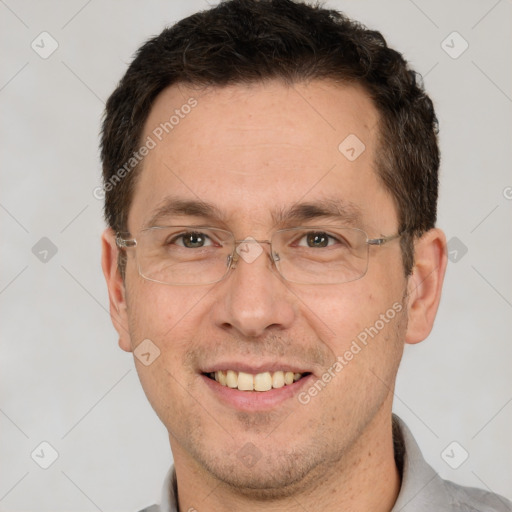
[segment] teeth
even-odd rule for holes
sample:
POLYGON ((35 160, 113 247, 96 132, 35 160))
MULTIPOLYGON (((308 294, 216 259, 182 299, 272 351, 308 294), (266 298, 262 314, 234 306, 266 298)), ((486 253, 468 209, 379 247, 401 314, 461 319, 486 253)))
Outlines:
POLYGON ((228 387, 233 388, 237 388, 238 384, 238 377, 237 373, 231 370, 228 370, 226 374, 226 383, 228 387))
MULTIPOLYGON (((269 391, 272 387, 272 377, 269 371, 268 372, 260 373, 255 375, 253 379, 254 383, 254 390, 259 391, 269 391)), ((240 373, 239 378, 240 380, 240 373)), ((252 380, 252 376, 251 377, 252 380)))
POLYGON ((248 391, 252 391, 254 388, 254 380, 251 374, 246 373, 242 372, 238 372, 238 389, 241 390, 248 391))
POLYGON ((285 384, 285 379, 284 374, 282 371, 278 371, 273 373, 272 378, 272 382, 271 384, 273 388, 280 388, 284 386, 285 384))
POLYGON ((303 373, 296 373, 289 371, 285 372, 281 371, 272 372, 265 372, 254 375, 243 372, 238 372, 231 370, 219 371, 208 374, 222 385, 232 388, 236 388, 243 391, 267 391, 273 388, 277 389, 287 385, 291 385, 302 377, 303 373))

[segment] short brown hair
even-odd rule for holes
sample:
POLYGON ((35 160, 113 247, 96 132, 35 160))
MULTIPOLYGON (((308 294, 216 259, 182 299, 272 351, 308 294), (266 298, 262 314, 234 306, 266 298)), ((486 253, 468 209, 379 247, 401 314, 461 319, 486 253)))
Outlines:
POLYGON ((349 19, 340 12, 289 0, 228 0, 211 9, 187 17, 148 41, 140 48, 120 83, 107 101, 102 133, 101 148, 105 194, 105 215, 108 225, 116 231, 126 231, 128 214, 140 165, 113 182, 118 172, 139 148, 144 125, 157 95, 168 86, 180 83, 202 87, 255 83, 276 78, 290 84, 319 79, 327 79, 361 85, 372 99, 379 113, 379 145, 376 164, 379 177, 394 199, 398 213, 405 275, 410 274, 413 264, 413 239, 435 226, 438 190, 439 149, 437 142, 437 121, 431 99, 427 96, 417 75, 398 52, 390 48, 381 34, 349 19))

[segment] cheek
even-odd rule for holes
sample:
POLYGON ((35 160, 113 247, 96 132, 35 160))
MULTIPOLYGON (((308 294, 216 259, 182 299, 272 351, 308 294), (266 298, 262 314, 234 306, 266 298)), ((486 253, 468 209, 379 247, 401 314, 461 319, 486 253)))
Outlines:
POLYGON ((207 291, 201 288, 189 287, 176 288, 144 280, 137 275, 128 289, 127 295, 128 311, 130 326, 130 333, 137 338, 131 341, 136 345, 142 340, 147 338, 152 340, 164 349, 169 340, 174 340, 178 350, 180 340, 187 339, 187 334, 194 324, 196 313, 200 308, 200 304, 207 291))
POLYGON ((190 347, 190 341, 197 337, 197 327, 200 321, 199 315, 203 298, 208 290, 198 288, 178 289, 135 278, 127 288, 127 297, 130 331, 136 367, 142 386, 151 405, 164 424, 169 425, 169 417, 185 418, 187 412, 184 404, 190 404, 189 392, 193 388, 195 376, 190 370, 186 357, 190 347), (143 340, 149 340, 156 347, 157 356, 147 365, 143 357, 139 358, 137 347, 143 340))
POLYGON ((371 319, 375 316, 383 299, 355 282, 339 285, 327 286, 316 289, 311 289, 308 293, 303 290, 296 292, 301 299, 302 305, 302 316, 308 320, 310 324, 316 331, 320 331, 334 338, 348 338, 366 326, 371 319))
POLYGON ((343 356, 348 350, 347 358, 359 359, 359 364, 369 364, 369 359, 377 360, 388 355, 395 359, 396 351, 402 344, 403 332, 406 325, 406 308, 403 302, 404 291, 398 281, 387 283, 380 283, 378 287, 372 287, 360 280, 329 289, 325 287, 322 292, 313 290, 308 294, 302 293, 300 297, 303 303, 302 316, 312 330, 327 347, 332 357, 343 356), (371 350, 366 349, 371 345, 371 350), (357 357, 353 356, 356 351, 357 357))
POLYGON ((393 387, 396 374, 403 352, 405 333, 407 325, 407 312, 402 298, 403 294, 398 290, 393 294, 388 291, 382 292, 377 296, 372 291, 358 294, 350 294, 339 298, 333 307, 334 298, 323 298, 327 313, 325 320, 331 334, 320 339, 326 344, 336 367, 332 368, 337 377, 332 379, 335 383, 331 390, 337 396, 343 396, 339 403, 348 404, 360 404, 355 408, 381 403, 393 387), (359 397, 366 397, 367 403, 360 403, 359 397))

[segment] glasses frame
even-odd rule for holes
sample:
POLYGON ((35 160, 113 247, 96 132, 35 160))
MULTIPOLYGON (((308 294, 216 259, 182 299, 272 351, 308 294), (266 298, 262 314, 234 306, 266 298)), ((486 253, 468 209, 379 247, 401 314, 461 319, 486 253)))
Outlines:
MULTIPOLYGON (((204 283, 169 283, 150 278, 144 275, 141 270, 136 256, 137 269, 139 274, 142 278, 152 282, 172 286, 196 286, 214 284, 219 282, 225 279, 231 269, 235 269, 240 257, 237 251, 238 246, 243 243, 252 243, 265 244, 269 245, 270 250, 268 255, 275 269, 281 278, 288 282, 311 285, 312 284, 326 285, 331 284, 343 284, 361 279, 365 276, 368 270, 369 258, 369 252, 368 252, 365 272, 357 278, 337 283, 307 283, 291 280, 282 275, 278 265, 279 260, 279 255, 272 250, 272 239, 277 234, 281 232, 287 232, 297 230, 323 230, 328 232, 330 228, 355 230, 360 232, 365 235, 365 243, 367 247, 372 246, 380 247, 393 240, 400 238, 404 234, 399 232, 392 235, 382 235, 377 238, 369 238, 366 232, 361 229, 348 226, 299 226, 291 228, 286 228, 275 231, 272 235, 270 240, 257 240, 252 238, 248 238, 241 240, 237 240, 233 232, 212 226, 205 226, 170 225, 168 226, 153 226, 140 230, 139 234, 145 232, 158 229, 179 228, 186 228, 192 231, 204 229, 219 231, 230 235, 234 243, 233 250, 226 263, 226 272, 217 280, 204 283)), ((128 238, 124 238, 123 235, 130 237, 130 232, 115 232, 115 239, 116 245, 119 249, 124 250, 137 247, 137 241, 136 237, 128 238)))

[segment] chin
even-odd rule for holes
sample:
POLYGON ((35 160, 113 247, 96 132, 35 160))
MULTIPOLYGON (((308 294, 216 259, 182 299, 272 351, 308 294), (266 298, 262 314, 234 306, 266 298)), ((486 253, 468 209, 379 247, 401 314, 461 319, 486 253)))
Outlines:
POLYGON ((199 465, 207 470, 213 478, 220 481, 240 494, 254 500, 272 500, 289 497, 304 489, 305 484, 324 475, 316 475, 315 468, 325 462, 317 451, 312 450, 309 454, 302 454, 292 451, 277 453, 273 447, 269 449, 269 453, 260 453, 252 452, 254 445, 248 443, 235 454, 231 453, 212 457, 205 454, 197 454, 199 465), (249 457, 254 454, 254 458, 249 457))

